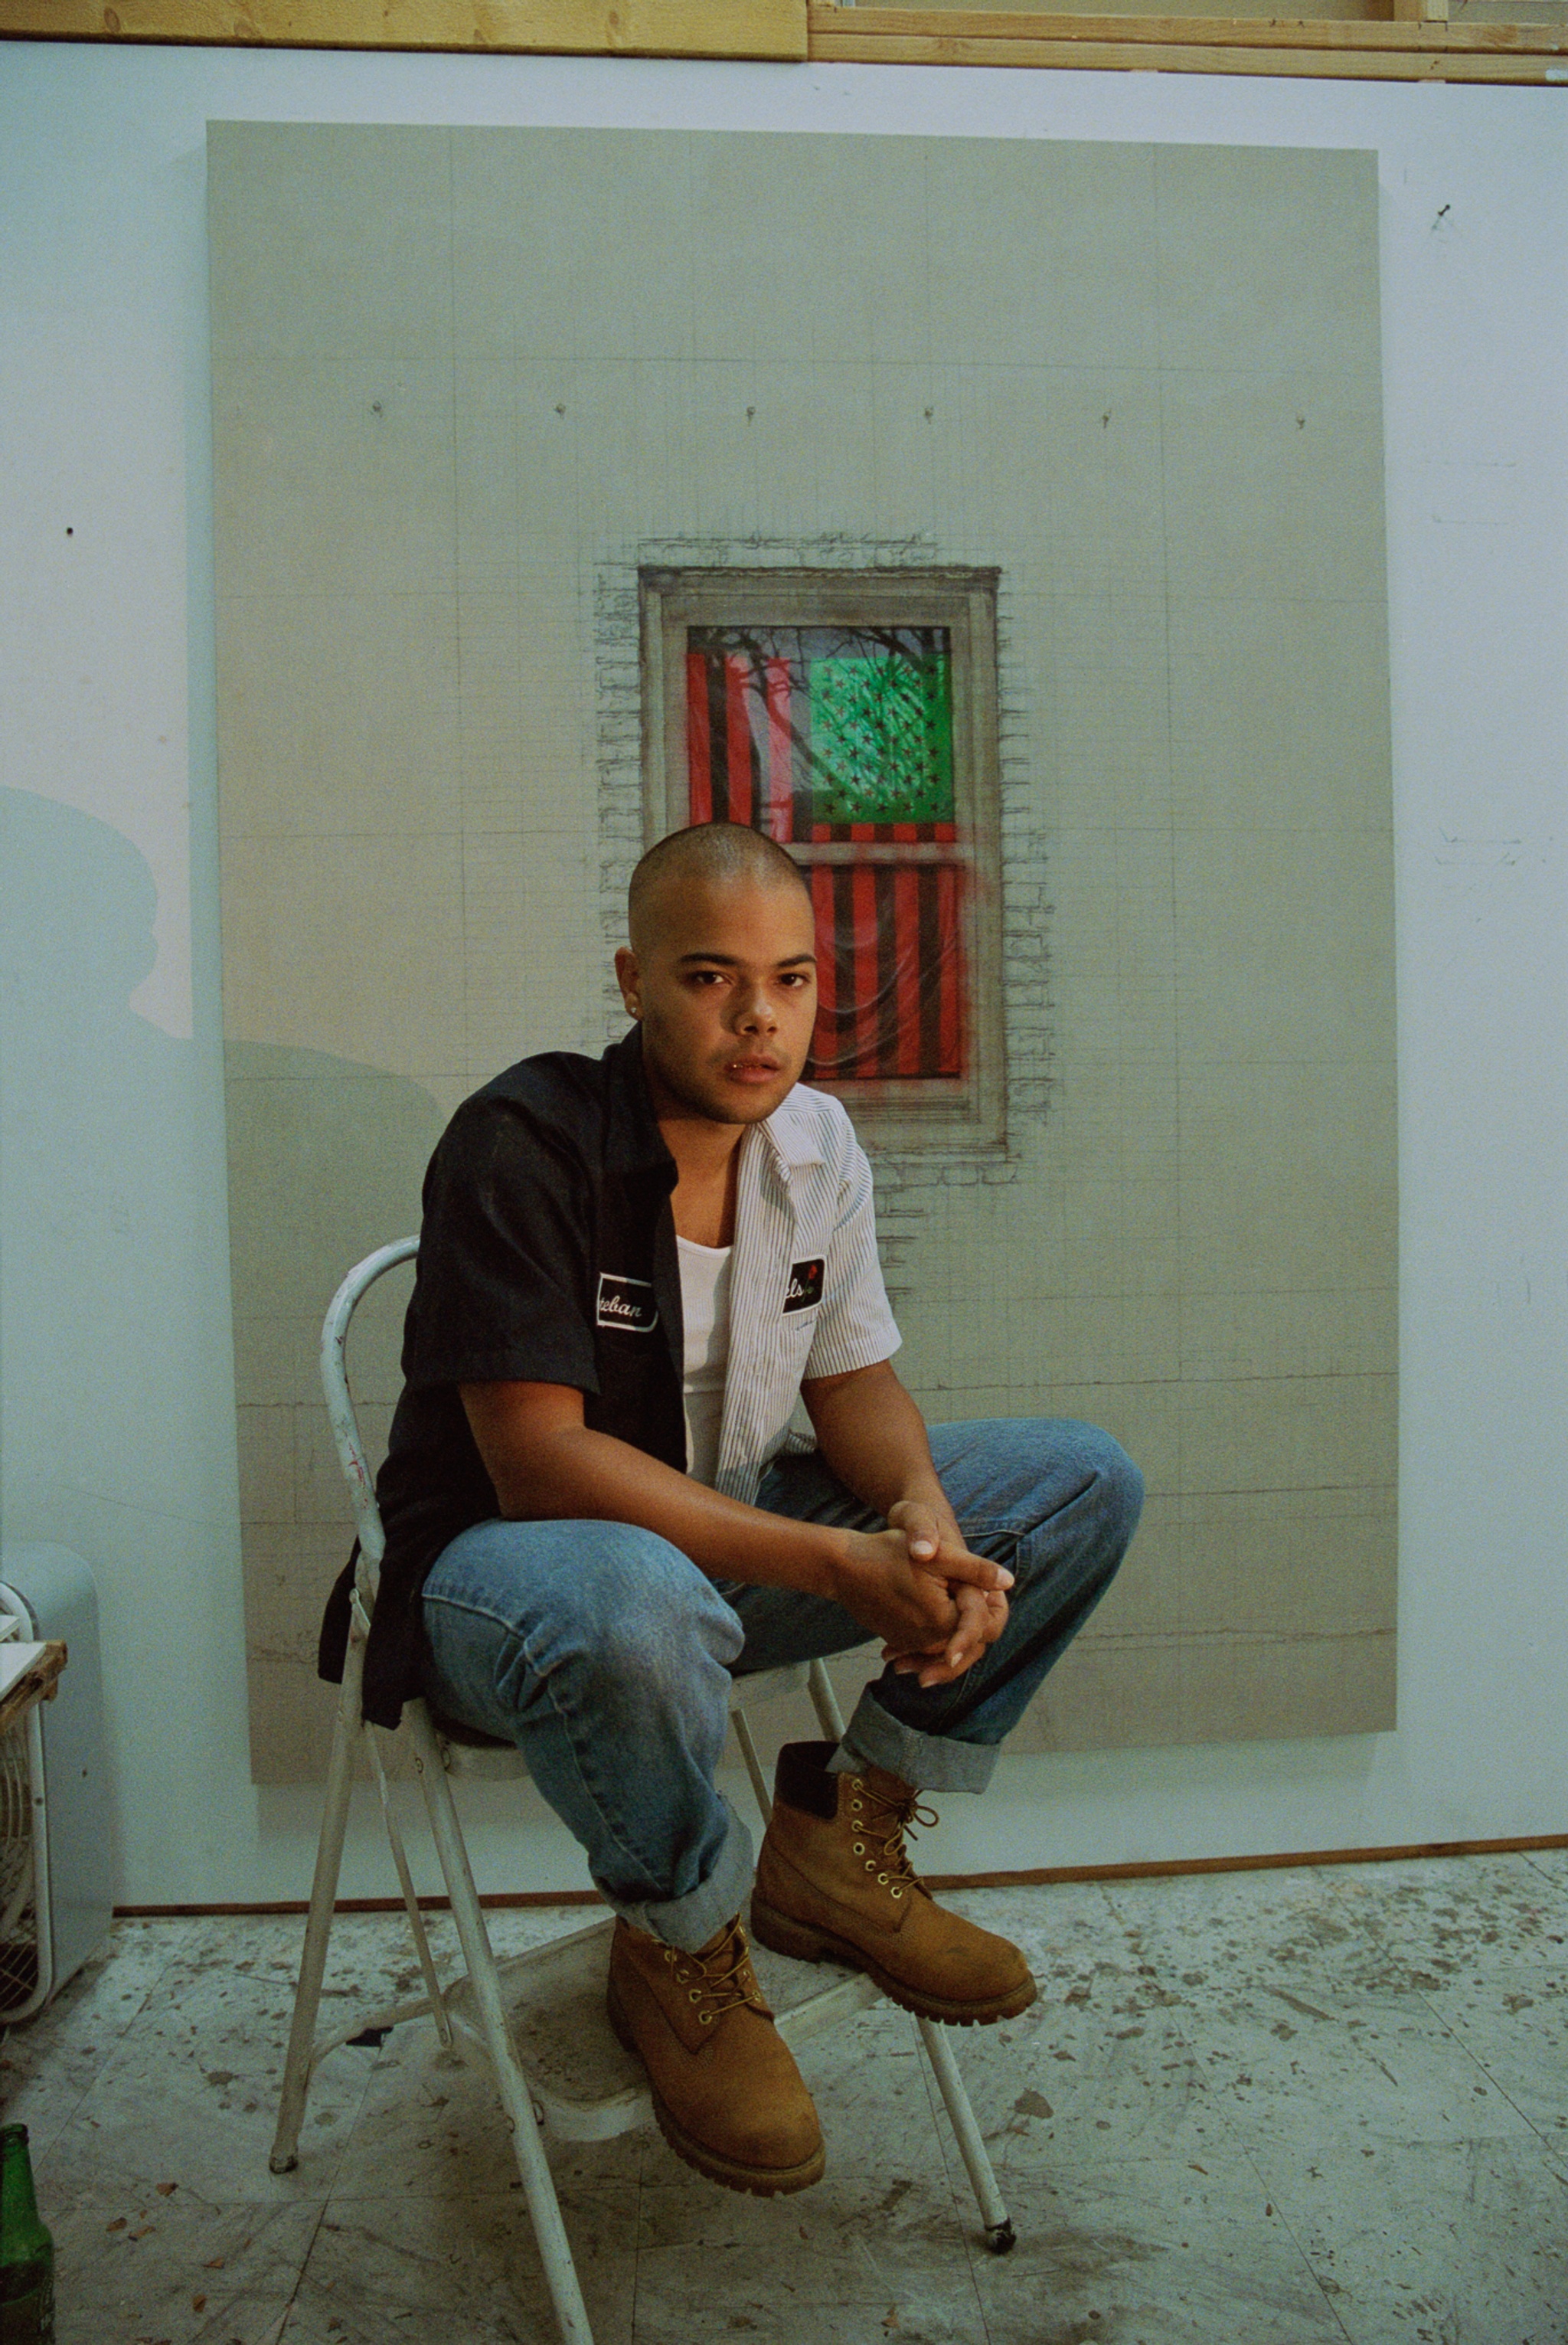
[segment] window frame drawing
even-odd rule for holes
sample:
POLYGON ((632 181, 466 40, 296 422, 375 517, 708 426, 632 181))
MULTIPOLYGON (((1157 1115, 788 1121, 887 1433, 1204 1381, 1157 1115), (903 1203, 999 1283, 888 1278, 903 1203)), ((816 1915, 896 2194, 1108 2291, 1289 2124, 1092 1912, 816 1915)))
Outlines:
POLYGON ((692 820, 686 638, 691 631, 741 629, 944 629, 948 636, 955 838, 917 841, 789 838, 782 842, 808 875, 842 868, 955 867, 961 876, 957 890, 963 1066, 958 1075, 807 1076, 843 1100, 864 1139, 889 1147, 995 1148, 1006 1139, 996 624, 996 570, 949 567, 876 569, 659 567, 640 570, 644 831, 647 845, 692 820))

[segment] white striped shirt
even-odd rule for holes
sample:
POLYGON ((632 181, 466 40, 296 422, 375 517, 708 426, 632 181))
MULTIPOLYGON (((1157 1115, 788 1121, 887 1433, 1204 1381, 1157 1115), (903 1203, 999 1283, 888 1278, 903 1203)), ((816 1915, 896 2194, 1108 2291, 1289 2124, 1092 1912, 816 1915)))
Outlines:
POLYGON ((746 1503, 754 1503, 764 1466, 783 1448, 810 1448, 810 1438, 789 1432, 802 1380, 847 1373, 887 1360, 902 1343, 886 1296, 877 1255, 871 1171, 842 1103, 823 1091, 798 1084, 768 1119, 749 1130, 742 1141, 730 1299, 730 1341, 715 1488, 746 1503))

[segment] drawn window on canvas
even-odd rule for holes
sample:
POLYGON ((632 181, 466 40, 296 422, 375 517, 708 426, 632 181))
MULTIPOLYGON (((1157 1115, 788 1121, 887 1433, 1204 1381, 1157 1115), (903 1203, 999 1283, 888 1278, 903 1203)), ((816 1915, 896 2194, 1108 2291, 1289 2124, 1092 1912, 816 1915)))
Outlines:
POLYGON ((729 818, 771 834, 806 868, 816 912, 819 1010, 807 1080, 841 1092, 869 1135, 896 1141, 999 1138, 1001 1080, 996 894, 993 574, 646 573, 643 576, 649 838, 689 822, 729 818))

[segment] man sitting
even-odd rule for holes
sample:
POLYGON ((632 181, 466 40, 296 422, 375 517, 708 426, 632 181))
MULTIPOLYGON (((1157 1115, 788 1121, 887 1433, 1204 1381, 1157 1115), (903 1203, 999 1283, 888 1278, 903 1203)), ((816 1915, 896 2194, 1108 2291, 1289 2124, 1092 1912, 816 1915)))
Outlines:
MULTIPOLYGON (((988 2024, 1020 2013, 1037 1991, 1017 1948, 936 1903, 913 1873, 903 1838, 920 1792, 982 1791, 1002 1741, 1112 1578, 1138 1522, 1140 1477, 1109 1436, 1067 1419, 926 1425, 889 1364, 899 1341, 878 1271, 870 1172, 842 1105, 800 1082, 816 1014, 813 904, 797 866, 757 831, 710 823, 666 838, 637 867, 616 973, 633 1029, 598 1061, 561 1051, 521 1061, 459 1109, 430 1162, 399 1404, 379 1488, 388 1545, 366 1657, 364 1711, 387 1726, 420 1692, 440 1714, 519 1746, 542 1794, 583 1845, 593 1879, 616 1914, 608 1987, 612 2025, 647 2069, 659 2123, 676 2152, 717 2182, 763 2194, 804 2188, 824 2171, 823 2142, 810 2096, 757 1989, 740 1911, 750 1886, 753 1934, 776 1952, 857 1965, 906 2009, 946 2023, 988 2024), (749 1833, 715 1787, 732 1677, 851 1649, 879 1638, 885 1669, 863 1694, 841 1743, 797 1742, 780 1753, 776 1804, 754 1870, 749 1833), (815 1447, 789 1428, 803 1400, 815 1447)), ((335 1589, 323 1633, 322 1673, 341 1676, 349 1575, 335 1589)))

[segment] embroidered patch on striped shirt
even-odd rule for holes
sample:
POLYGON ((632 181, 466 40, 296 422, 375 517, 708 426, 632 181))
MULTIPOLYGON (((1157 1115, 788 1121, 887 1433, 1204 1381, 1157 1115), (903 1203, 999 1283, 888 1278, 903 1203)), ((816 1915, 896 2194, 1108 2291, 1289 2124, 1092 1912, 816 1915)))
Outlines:
POLYGON ((785 1313, 814 1307, 821 1302, 824 1290, 824 1258, 817 1257, 792 1264, 783 1308, 785 1313))

